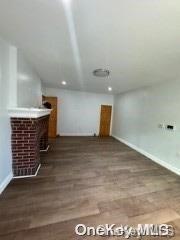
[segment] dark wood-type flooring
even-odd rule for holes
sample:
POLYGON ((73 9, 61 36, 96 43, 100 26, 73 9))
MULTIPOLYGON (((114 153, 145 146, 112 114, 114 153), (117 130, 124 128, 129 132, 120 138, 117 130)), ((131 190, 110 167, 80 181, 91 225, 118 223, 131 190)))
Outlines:
MULTIPOLYGON (((40 240, 105 239, 101 237, 79 237, 75 235, 74 229, 77 224, 82 223, 92 226, 106 223, 119 225, 123 224, 127 224, 135 226, 139 223, 152 223, 156 224, 167 223, 172 224, 176 230, 176 234, 173 240, 180 239, 180 177, 163 168, 125 145, 112 138, 80 137, 59 137, 52 144, 49 153, 42 155, 42 166, 37 177, 24 179, 14 179, 0 197, 0 240, 40 240)), ((106 237, 106 239, 116 239, 114 238, 106 237)))

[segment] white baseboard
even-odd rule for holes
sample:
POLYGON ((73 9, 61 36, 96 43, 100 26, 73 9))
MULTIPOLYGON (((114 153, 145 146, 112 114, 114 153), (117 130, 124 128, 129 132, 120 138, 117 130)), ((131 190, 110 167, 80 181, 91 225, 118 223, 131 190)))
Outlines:
POLYGON ((1 194, 10 182, 11 181, 13 177, 13 173, 10 173, 4 180, 0 185, 0 194, 1 194))
MULTIPOLYGON (((82 136, 86 137, 90 137, 88 136, 92 137, 93 136, 94 138, 94 133, 71 133, 73 134, 69 133, 62 133, 58 135, 63 137, 64 136, 70 136, 75 137, 75 136, 79 137, 77 136, 82 137, 80 136, 84 137, 82 136)), ((96 135, 97 138, 99 135, 99 133, 95 133, 96 135)), ((109 136, 113 136, 111 134, 111 132, 109 136)))
POLYGON ((50 146, 48 145, 46 149, 42 150, 39 151, 41 152, 48 152, 50 146))
POLYGON ((41 166, 41 165, 40 163, 37 169, 35 174, 33 175, 17 176, 13 177, 13 179, 17 179, 26 178, 36 177, 38 173, 41 166))
POLYGON ((131 148, 135 150, 145 156, 153 161, 169 170, 178 175, 180 175, 180 169, 177 168, 164 161, 153 155, 136 146, 135 145, 130 143, 125 140, 114 135, 112 135, 114 138, 130 147, 131 148))
POLYGON ((94 136, 94 134, 92 133, 61 133, 60 136, 78 136, 76 137, 81 136, 94 136))

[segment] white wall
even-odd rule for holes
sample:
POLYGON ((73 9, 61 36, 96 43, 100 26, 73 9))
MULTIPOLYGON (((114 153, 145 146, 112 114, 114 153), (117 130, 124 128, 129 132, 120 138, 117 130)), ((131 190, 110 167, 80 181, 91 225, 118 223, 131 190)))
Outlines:
POLYGON ((17 48, 9 44, 5 40, 0 39, 0 193, 2 192, 12 178, 12 166, 11 143, 11 134, 10 119, 8 115, 8 108, 17 107, 37 107, 41 105, 41 99, 42 95, 41 86, 41 82, 34 70, 24 57, 21 51, 17 50, 17 48))
POLYGON ((12 59, 11 54, 14 49, 4 41, 0 39, 0 194, 6 186, 8 184, 12 177, 11 155, 11 144, 10 133, 11 135, 10 120, 7 111, 9 99, 10 90, 10 86, 9 86, 11 74, 10 69, 10 63, 12 59))
POLYGON ((41 82, 40 78, 38 76, 35 71, 26 59, 22 52, 18 49, 17 60, 17 79, 18 83, 17 88, 17 106, 20 107, 38 107, 40 106, 42 101, 41 82))
POLYGON ((58 96, 58 133, 61 135, 93 135, 94 133, 98 134, 99 130, 100 110, 101 104, 108 105, 113 105, 113 96, 111 95, 90 93, 84 92, 64 90, 59 89, 46 88, 43 93, 47 96, 58 96))
POLYGON ((139 90, 129 92, 115 96, 114 107, 113 130, 113 135, 123 140, 127 143, 136 148, 154 160, 174 171, 180 174, 180 80, 176 81, 171 81, 151 87, 139 89, 139 90), (177 129, 176 131, 170 131, 157 127, 160 123, 176 125, 177 129))

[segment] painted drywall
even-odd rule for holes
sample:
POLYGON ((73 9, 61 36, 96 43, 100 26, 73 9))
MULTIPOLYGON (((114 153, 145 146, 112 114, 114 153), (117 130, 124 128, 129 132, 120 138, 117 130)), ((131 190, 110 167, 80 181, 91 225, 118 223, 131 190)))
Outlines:
POLYGON ((174 79, 179 73, 179 58, 180 60, 179 44, 180 0, 66 0, 0 0, 0 32, 18 44, 25 52, 30 60, 34 63, 44 82, 49 87, 60 87, 60 80, 66 80, 69 84, 71 90, 85 90, 89 92, 97 92, 106 93, 109 82, 116 93, 134 89, 147 85, 151 85, 157 81, 165 81, 169 79, 174 79), (109 81, 94 77, 91 71, 100 67, 108 67, 111 72, 109 81))
POLYGON ((10 49, 9 70, 9 81, 8 88, 9 92, 8 101, 7 103, 9 108, 17 107, 17 97, 18 91, 17 93, 18 88, 17 69, 17 51, 18 51, 16 47, 15 46, 11 46, 10 49))
POLYGON ((4 41, 5 40, 0 39, 0 193, 2 192, 11 179, 12 177, 12 170, 11 143, 10 136, 11 134, 10 121, 7 110, 8 106, 9 98, 9 96, 11 92, 10 82, 10 78, 12 77, 10 65, 12 62, 13 57, 10 55, 14 53, 14 48, 4 41))
POLYGON ((63 135, 93 135, 94 133, 98 134, 99 130, 100 110, 101 104, 108 105, 113 105, 113 96, 106 94, 99 94, 83 92, 66 90, 59 89, 45 88, 43 93, 47 96, 58 96, 58 134, 63 135))
POLYGON ((42 95, 41 86, 41 81, 39 77, 36 72, 23 54, 20 50, 18 50, 17 57, 17 106, 20 107, 39 107, 41 104, 42 95))
POLYGON ((16 48, 15 46, 11 46, 6 40, 0 39, 0 134, 0 193, 2 192, 12 178, 12 165, 11 142, 11 134, 10 119, 8 115, 8 109, 15 107, 37 107, 41 105, 42 90, 41 89, 41 81, 30 64, 28 62, 21 51, 16 48))
POLYGON ((169 168, 175 172, 180 174, 180 102, 180 96, 179 92, 180 86, 180 80, 176 81, 171 81, 145 88, 142 88, 138 90, 129 92, 115 96, 114 103, 113 131, 113 135, 133 147, 140 151, 154 160, 169 168), (158 124, 171 124, 176 126, 176 131, 172 131, 159 128, 158 124))

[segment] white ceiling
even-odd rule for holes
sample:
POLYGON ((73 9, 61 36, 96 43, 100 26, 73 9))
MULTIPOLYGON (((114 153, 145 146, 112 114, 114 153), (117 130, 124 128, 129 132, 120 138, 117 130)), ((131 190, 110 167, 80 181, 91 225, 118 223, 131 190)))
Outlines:
POLYGON ((42 80, 46 86, 105 93, 108 92, 107 87, 112 85, 113 93, 121 92, 153 84, 156 82, 176 79, 180 77, 180 0, 12 0, 0 0, 0 35, 11 41, 24 51, 29 60, 33 64, 42 80), (97 78, 92 75, 92 71, 97 68, 107 68, 111 71, 110 78, 97 78), (60 85, 62 80, 67 81, 67 86, 60 85))

